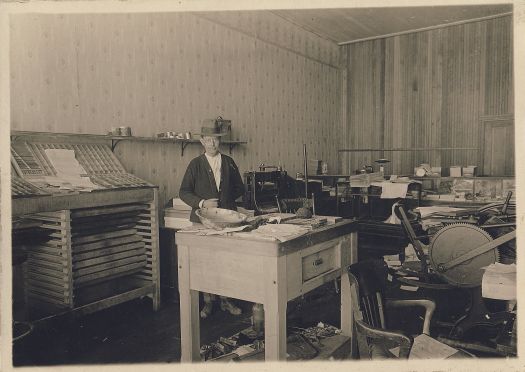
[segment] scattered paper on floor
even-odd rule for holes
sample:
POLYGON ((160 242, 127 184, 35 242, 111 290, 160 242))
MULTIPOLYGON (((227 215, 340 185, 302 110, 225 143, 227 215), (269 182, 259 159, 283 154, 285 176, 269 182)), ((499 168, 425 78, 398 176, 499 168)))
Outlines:
MULTIPOLYGON (((414 342, 411 350, 409 355, 409 359, 445 359, 455 354, 458 350, 447 345, 425 334, 421 334, 414 338, 414 342)), ((394 355, 399 356, 399 346, 390 350, 394 355)))

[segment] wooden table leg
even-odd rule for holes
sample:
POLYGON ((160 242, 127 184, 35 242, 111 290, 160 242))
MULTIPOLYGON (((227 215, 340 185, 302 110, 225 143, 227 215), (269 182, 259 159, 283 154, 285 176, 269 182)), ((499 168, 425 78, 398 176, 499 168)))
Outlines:
POLYGON ((286 262, 286 256, 279 257, 265 257, 265 272, 267 275, 265 282, 265 300, 264 304, 265 322, 265 360, 270 361, 286 361, 286 319, 287 297, 286 262))
POLYGON ((341 330, 341 334, 352 337, 352 314, 350 292, 350 285, 349 281, 348 274, 344 269, 341 276, 341 330))
POLYGON ((349 239, 350 240, 344 248, 349 250, 344 257, 349 257, 350 262, 346 262, 342 267, 341 280, 341 334, 345 336, 351 337, 352 348, 352 356, 354 355, 356 347, 355 328, 353 325, 353 320, 352 303, 350 283, 349 281, 347 269, 348 264, 351 264, 357 262, 357 233, 352 233, 349 239))
POLYGON ((180 308, 181 345, 181 362, 187 362, 200 361, 200 329, 199 306, 199 292, 190 289, 189 260, 189 250, 187 246, 178 246, 178 262, 179 284, 180 308))

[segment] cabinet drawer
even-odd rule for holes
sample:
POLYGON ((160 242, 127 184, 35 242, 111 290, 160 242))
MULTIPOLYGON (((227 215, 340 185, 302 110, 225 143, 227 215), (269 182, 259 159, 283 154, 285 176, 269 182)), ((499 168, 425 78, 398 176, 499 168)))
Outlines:
POLYGON ((333 246, 325 249, 311 254, 303 257, 302 260, 302 278, 303 282, 307 281, 316 277, 324 273, 332 270, 336 268, 336 251, 338 244, 333 246))

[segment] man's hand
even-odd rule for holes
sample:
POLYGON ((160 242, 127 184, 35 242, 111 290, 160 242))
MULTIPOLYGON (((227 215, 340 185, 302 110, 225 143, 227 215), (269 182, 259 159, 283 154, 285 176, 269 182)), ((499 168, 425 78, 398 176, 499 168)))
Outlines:
POLYGON ((217 198, 213 198, 211 199, 207 199, 203 201, 202 207, 209 208, 217 208, 218 206, 218 200, 217 198))

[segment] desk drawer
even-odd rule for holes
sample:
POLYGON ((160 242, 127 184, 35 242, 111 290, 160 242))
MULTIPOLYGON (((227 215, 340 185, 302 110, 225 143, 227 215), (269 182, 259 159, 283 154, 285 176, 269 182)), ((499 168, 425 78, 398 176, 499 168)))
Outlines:
POLYGON ((338 244, 333 246, 311 254, 306 256, 302 257, 302 276, 303 282, 307 281, 316 277, 324 273, 332 270, 336 268, 337 259, 336 261, 337 250, 338 244))

